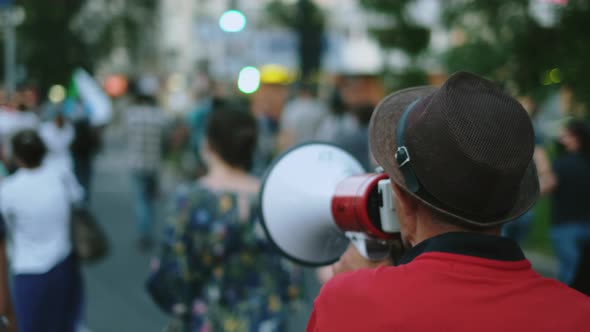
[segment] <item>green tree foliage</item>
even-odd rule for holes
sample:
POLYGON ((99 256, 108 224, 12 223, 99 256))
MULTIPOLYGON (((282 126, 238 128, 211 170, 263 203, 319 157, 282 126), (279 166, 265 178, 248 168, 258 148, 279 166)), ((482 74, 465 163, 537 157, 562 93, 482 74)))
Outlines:
POLYGON ((401 49, 413 56, 417 56, 428 47, 430 39, 430 29, 418 25, 410 19, 406 13, 406 7, 413 1, 407 0, 388 1, 386 0, 361 0, 361 4, 375 13, 379 13, 388 16, 387 22, 384 27, 375 27, 370 30, 383 47, 388 48, 396 48, 401 49))
POLYGON ((399 70, 387 69, 385 73, 385 81, 388 88, 394 90, 412 86, 426 84, 427 80, 426 73, 416 64, 416 60, 428 48, 431 33, 430 29, 419 25, 410 18, 407 14, 407 7, 414 1, 410 0, 361 0, 361 4, 370 12, 376 15, 380 15, 384 18, 380 25, 370 29, 370 31, 384 49, 396 49, 404 51, 410 58, 410 65, 406 68, 399 70))
POLYGON ((556 45, 554 50, 557 67, 561 69, 564 83, 568 85, 571 89, 574 97, 580 104, 584 105, 588 116, 590 108, 590 60, 590 36, 588 27, 590 15, 590 0, 570 0, 568 5, 563 9, 560 23, 555 30, 556 40, 556 45))
POLYGON ((556 28, 543 27, 530 15, 529 6, 529 0, 487 1, 455 0, 448 3, 443 12, 443 21, 447 28, 462 35, 461 40, 448 51, 444 60, 449 72, 460 70, 469 70, 488 77, 505 83, 515 94, 530 95, 540 97, 554 88, 543 84, 544 77, 551 69, 559 67, 559 61, 556 50, 560 38, 556 28))
POLYGON ((142 49, 141 41, 152 36, 145 36, 145 27, 154 25, 154 15, 156 8, 157 0, 125 1, 123 10, 117 13, 110 13, 108 6, 112 1, 105 1, 105 8, 101 8, 99 17, 80 16, 88 2, 97 0, 50 0, 36 1, 16 0, 15 5, 21 6, 25 11, 26 17, 23 23, 17 27, 18 63, 23 65, 26 72, 26 81, 36 83, 43 97, 50 85, 57 84, 67 85, 75 68, 81 67, 91 71, 97 62, 109 54, 113 47, 122 46, 127 47, 134 59, 138 58, 142 49), (126 33, 125 45, 117 45, 118 39, 113 35, 122 30, 126 33), (96 38, 87 38, 88 33, 96 33, 96 38))
POLYGON ((153 40, 157 6, 158 0, 151 0, 133 1, 129 0, 117 2, 120 5, 109 8, 113 0, 86 0, 86 4, 73 22, 72 27, 84 40, 91 49, 94 56, 98 58, 109 56, 113 48, 122 47, 127 49, 133 62, 138 61, 154 54, 145 54, 155 51, 146 48, 145 44, 153 40), (95 1, 103 1, 104 9, 96 5, 95 1))
MULTIPOLYGON (((513 93, 523 95, 530 95, 539 99, 558 88, 566 86, 572 90, 574 101, 588 109, 590 105, 590 61, 590 37, 587 26, 590 15, 590 0, 576 0, 562 1, 562 5, 554 4, 556 15, 553 24, 541 24, 531 13, 530 7, 539 0, 509 0, 495 1, 473 0, 441 0, 443 25, 453 34, 453 43, 442 59, 447 71, 468 70, 501 82, 513 93)), ((390 25, 373 31, 383 47, 387 49, 401 49, 414 58, 427 49, 429 33, 419 31, 424 28, 413 25, 407 17, 407 8, 414 0, 360 0, 367 9, 388 17, 391 21, 390 25)), ((407 69, 416 73, 417 67, 407 69)))
POLYGON ((16 5, 23 6, 27 17, 21 26, 17 27, 18 63, 24 65, 28 81, 35 82, 43 95, 51 84, 67 84, 74 68, 79 67, 92 68, 93 59, 87 47, 69 27, 70 22, 82 5, 83 0, 22 1, 16 1, 16 5))

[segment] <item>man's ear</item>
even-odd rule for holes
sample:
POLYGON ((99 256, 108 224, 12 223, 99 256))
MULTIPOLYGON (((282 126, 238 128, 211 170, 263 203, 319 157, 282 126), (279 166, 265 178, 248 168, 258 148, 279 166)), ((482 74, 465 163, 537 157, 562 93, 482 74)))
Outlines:
POLYGON ((401 231, 402 240, 406 246, 412 246, 416 243, 417 222, 418 204, 416 199, 402 189, 392 181, 392 186, 395 196, 395 204, 401 231))
POLYGON ((417 203, 415 199, 409 194, 402 189, 396 184, 392 180, 392 187, 396 197, 399 205, 398 208, 402 214, 410 216, 416 213, 417 203))

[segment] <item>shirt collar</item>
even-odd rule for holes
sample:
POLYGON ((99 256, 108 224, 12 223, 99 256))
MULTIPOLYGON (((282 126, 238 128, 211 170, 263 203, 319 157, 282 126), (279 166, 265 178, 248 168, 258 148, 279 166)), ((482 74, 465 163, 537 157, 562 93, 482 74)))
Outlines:
POLYGON ((518 261, 526 258, 517 243, 510 239, 503 237, 478 233, 468 232, 451 232, 439 235, 423 241, 407 251, 400 260, 400 264, 407 264, 423 253, 432 252, 440 252, 456 254, 503 261, 518 261))

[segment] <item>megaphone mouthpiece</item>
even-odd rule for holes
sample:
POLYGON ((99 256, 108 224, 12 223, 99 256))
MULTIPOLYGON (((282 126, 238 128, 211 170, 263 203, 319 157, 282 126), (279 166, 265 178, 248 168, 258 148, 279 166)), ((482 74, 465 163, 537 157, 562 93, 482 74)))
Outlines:
POLYGON ((384 232, 381 228, 381 218, 379 210, 383 203, 378 184, 382 180, 389 179, 385 173, 370 173, 368 174, 354 175, 345 179, 338 184, 332 199, 332 212, 335 222, 342 231, 362 232, 372 237, 383 239, 389 239, 393 237, 393 234, 384 232))

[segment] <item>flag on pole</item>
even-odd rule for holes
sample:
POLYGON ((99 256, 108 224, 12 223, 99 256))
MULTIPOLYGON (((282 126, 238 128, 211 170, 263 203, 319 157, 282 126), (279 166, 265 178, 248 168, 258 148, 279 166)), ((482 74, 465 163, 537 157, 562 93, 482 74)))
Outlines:
POLYGON ((75 114, 78 100, 82 103, 84 111, 89 118, 90 122, 93 126, 100 126, 108 124, 112 117, 112 104, 110 99, 103 89, 89 73, 80 68, 75 70, 68 88, 67 97, 64 107, 64 112, 66 116, 73 117, 75 114))

